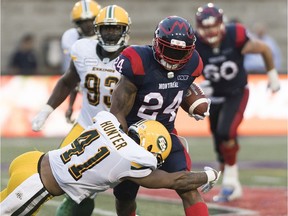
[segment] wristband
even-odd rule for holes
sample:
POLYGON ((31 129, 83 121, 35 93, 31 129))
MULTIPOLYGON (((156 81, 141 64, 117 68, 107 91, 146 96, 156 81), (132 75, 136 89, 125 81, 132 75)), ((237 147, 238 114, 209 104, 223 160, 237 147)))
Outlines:
POLYGON ((278 82, 278 73, 276 69, 275 68, 271 69, 271 70, 267 72, 268 77, 271 82, 278 82))
POLYGON ((55 109, 50 106, 51 105, 45 104, 42 109, 41 111, 48 112, 46 113, 51 114, 54 110, 55 109))
POLYGON ((206 174, 208 179, 207 183, 208 183, 215 180, 216 178, 216 176, 213 170, 209 170, 205 171, 206 174))

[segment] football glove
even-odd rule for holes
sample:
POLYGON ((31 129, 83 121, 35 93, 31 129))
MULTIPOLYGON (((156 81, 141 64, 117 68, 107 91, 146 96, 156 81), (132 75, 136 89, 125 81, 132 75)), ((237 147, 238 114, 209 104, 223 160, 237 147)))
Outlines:
POLYGON ((221 174, 221 171, 217 171, 214 169, 210 167, 204 167, 204 169, 208 179, 207 183, 201 186, 201 190, 203 193, 207 193, 208 192, 212 189, 219 179, 221 174))
POLYGON ((206 112, 202 114, 204 114, 204 116, 196 114, 188 114, 196 120, 196 121, 203 120, 204 120, 204 118, 210 115, 210 109, 211 101, 208 97, 207 99, 208 103, 208 107, 206 112))
POLYGON ((74 124, 75 120, 76 119, 72 119, 71 117, 73 113, 73 109, 72 108, 68 108, 65 113, 66 121, 67 123, 74 124))
POLYGON ((199 84, 200 87, 203 91, 207 98, 208 97, 209 97, 213 95, 214 91, 213 86, 212 88, 211 83, 209 80, 205 80, 199 84))
POLYGON ((32 130, 37 132, 41 130, 45 122, 48 117, 54 110, 50 105, 46 104, 45 104, 43 108, 41 110, 34 118, 32 121, 32 130))
POLYGON ((280 82, 278 77, 278 73, 276 69, 273 69, 267 72, 268 78, 268 86, 271 90, 274 93, 280 90, 280 82))

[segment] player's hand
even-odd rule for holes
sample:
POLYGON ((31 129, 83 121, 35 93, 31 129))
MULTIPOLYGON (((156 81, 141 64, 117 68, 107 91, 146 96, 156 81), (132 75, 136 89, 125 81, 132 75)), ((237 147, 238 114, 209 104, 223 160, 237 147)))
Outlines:
POLYGON ((212 88, 211 83, 209 80, 205 80, 199 84, 200 87, 203 91, 207 98, 208 97, 209 97, 213 95, 214 91, 213 86, 212 88))
POLYGON ((207 97, 208 103, 207 111, 203 113, 203 117, 202 115, 195 114, 189 115, 192 117, 197 121, 202 120, 206 119, 204 118, 210 115, 210 110, 211 100, 208 98, 207 97))
POLYGON ((37 132, 41 130, 45 122, 48 117, 54 110, 50 105, 46 104, 37 115, 36 115, 32 121, 32 130, 37 132))
POLYGON ((73 113, 73 109, 69 107, 66 111, 65 115, 67 123, 73 124, 75 121, 75 119, 71 119, 71 117, 73 113))
POLYGON ((214 169, 210 167, 204 167, 205 172, 208 178, 208 179, 207 183, 201 186, 201 190, 203 193, 207 193, 208 192, 212 189, 219 179, 221 175, 221 171, 217 171, 214 169))
POLYGON ((267 72, 268 78, 268 86, 271 90, 274 93, 280 90, 280 83, 277 70, 275 69, 273 69, 267 72))

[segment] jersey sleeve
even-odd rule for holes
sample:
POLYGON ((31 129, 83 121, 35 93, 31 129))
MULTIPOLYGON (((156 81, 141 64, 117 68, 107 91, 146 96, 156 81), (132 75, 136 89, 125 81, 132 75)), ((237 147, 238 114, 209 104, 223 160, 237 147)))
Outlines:
POLYGON ((197 51, 198 50, 194 50, 194 53, 193 53, 195 56, 195 61, 198 62, 196 69, 193 71, 192 76, 197 77, 201 75, 203 70, 203 62, 201 57, 197 51))
POLYGON ((246 29, 242 24, 238 23, 236 23, 235 26, 235 39, 236 47, 238 48, 242 48, 250 38, 249 37, 246 29))
POLYGON ((115 62, 115 67, 117 71, 126 77, 133 83, 137 86, 140 83, 141 77, 145 74, 144 69, 143 62, 140 56, 137 52, 133 47, 132 45, 124 50, 115 62))

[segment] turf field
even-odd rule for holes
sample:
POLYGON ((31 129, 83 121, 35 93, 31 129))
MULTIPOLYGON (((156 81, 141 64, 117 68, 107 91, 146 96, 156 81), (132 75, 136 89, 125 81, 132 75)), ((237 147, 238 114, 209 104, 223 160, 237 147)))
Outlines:
MULTIPOLYGON (((269 201, 271 198, 272 190, 276 190, 275 195, 279 198, 279 190, 283 195, 282 212, 276 213, 279 206, 270 206, 274 209, 275 214, 270 212, 269 215, 287 215, 287 205, 285 212, 285 206, 287 199, 287 137, 241 137, 240 140, 241 149, 239 155, 240 180, 244 188, 244 193, 243 202, 239 201, 235 202, 230 205, 217 205, 211 202, 210 196, 219 190, 219 185, 203 198, 208 202, 210 215, 257 215, 257 209, 253 208, 259 203, 259 199, 254 196, 259 192, 259 197, 264 200, 261 209, 265 208, 268 202, 272 205, 275 205, 269 201), (245 198, 249 199, 250 204, 247 210, 247 205, 244 205, 245 198), (230 213, 234 211, 239 210, 239 213, 230 213), (271 191, 262 191, 263 188, 271 191), (243 206, 246 208, 241 212, 243 206), (267 196, 267 200, 265 202, 265 196, 267 196)), ((7 177, 9 164, 15 157, 24 152, 36 149, 42 151, 47 151, 54 148, 57 148, 61 140, 60 138, 21 138, 17 139, 7 138, 1 138, 1 191, 7 183, 7 177)), ((141 216, 180 216, 184 215, 180 200, 174 194, 164 190, 154 190, 152 191, 141 189, 137 199, 138 211, 141 216)), ((217 168, 211 138, 187 138, 190 153, 192 160, 192 166, 194 170, 202 170, 205 165, 208 165, 217 168)), ((109 216, 115 215, 114 200, 111 190, 101 194, 95 199, 96 205, 93 216, 109 216)), ((49 216, 54 215, 56 209, 63 197, 57 197, 45 204, 38 215, 43 216, 49 216)))

